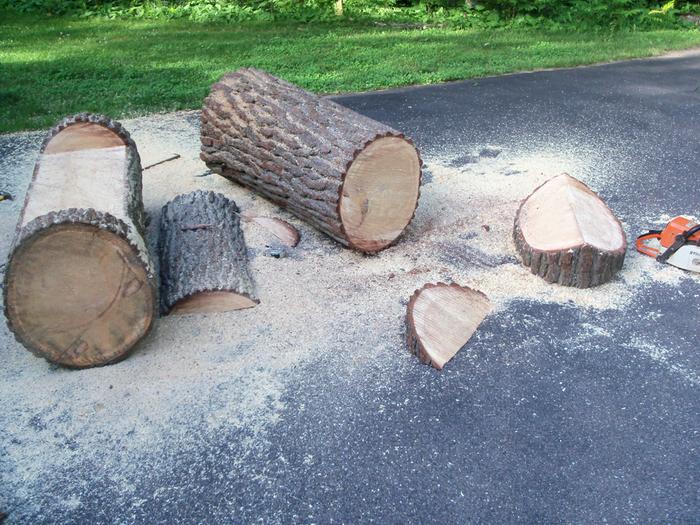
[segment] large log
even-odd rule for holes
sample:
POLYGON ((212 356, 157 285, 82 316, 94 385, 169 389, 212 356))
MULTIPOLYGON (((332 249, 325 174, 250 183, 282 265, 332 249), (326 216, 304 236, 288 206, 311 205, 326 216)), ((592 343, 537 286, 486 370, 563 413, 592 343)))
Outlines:
POLYGON ((514 227, 514 242, 525 266, 548 282, 580 288, 592 287, 608 282, 623 265, 627 243, 625 234, 620 222, 600 197, 583 183, 567 174, 562 174, 545 182, 523 201, 516 215, 514 227))
POLYGON ((196 191, 185 195, 180 195, 164 206, 161 216, 159 242, 160 246, 161 304, 164 313, 177 314, 226 311, 252 307, 257 304, 253 280, 248 269, 247 252, 239 216, 240 211, 234 202, 215 192, 196 191))
POLYGON ((201 157, 211 170, 255 190, 344 245, 366 252, 375 252, 387 247, 399 237, 412 219, 418 202, 421 171, 421 161, 418 151, 404 135, 389 127, 330 101, 316 96, 262 71, 251 69, 242 69, 226 75, 214 85, 203 106, 201 132, 201 157))
POLYGON ((104 116, 81 114, 64 119, 51 130, 42 146, 13 241, 4 282, 5 313, 11 330, 22 344, 36 354, 58 364, 79 368, 107 364, 123 358, 148 332, 157 313, 156 276, 144 239, 144 217, 140 160, 135 144, 121 125, 104 116))
POLYGON ((483 292, 455 284, 438 283, 425 285, 414 293, 410 299, 407 307, 406 324, 407 345, 410 351, 426 364, 430 364, 439 370, 466 344, 480 324, 490 312, 492 308, 490 301, 483 292))

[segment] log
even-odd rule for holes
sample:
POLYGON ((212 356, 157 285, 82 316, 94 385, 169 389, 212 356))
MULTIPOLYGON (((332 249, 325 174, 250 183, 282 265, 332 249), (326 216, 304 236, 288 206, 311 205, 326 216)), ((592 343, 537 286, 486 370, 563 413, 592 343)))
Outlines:
POLYGON ((239 210, 235 203, 222 195, 209 191, 196 191, 191 193, 179 196, 164 206, 161 216, 159 242, 161 286, 161 308, 164 314, 182 314, 231 311, 255 306, 258 302, 255 296, 254 283, 248 268, 247 251, 240 223, 239 210))
POLYGON ((425 285, 414 293, 407 306, 406 325, 407 346, 421 361, 434 367, 439 370, 465 345, 492 308, 488 297, 480 291, 454 284, 437 283, 425 285))
POLYGON ((544 183, 522 202, 516 216, 514 226, 514 243, 524 265, 548 282, 572 287, 587 288, 608 282, 623 265, 627 244, 625 233, 620 222, 602 199, 583 183, 567 174, 562 174, 544 183))
POLYGON ((262 71, 251 69, 243 69, 226 75, 215 85, 204 102, 201 120, 201 157, 212 171, 251 188, 344 245, 367 253, 384 249, 397 239, 412 220, 418 201, 422 162, 417 149, 404 135, 389 127, 330 101, 316 96, 262 71))
POLYGON ((121 125, 103 115, 79 114, 65 119, 50 130, 41 148, 10 252, 4 283, 5 313, 11 330, 19 342, 35 354, 60 365, 79 368, 108 364, 123 359, 149 331, 157 312, 156 277, 144 238, 144 216, 140 159, 135 144, 121 125))

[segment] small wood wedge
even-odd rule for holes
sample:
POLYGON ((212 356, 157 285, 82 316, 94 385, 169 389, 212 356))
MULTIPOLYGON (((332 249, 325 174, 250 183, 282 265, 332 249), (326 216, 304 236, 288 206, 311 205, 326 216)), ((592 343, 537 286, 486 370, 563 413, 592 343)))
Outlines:
POLYGON ((241 220, 246 223, 255 225, 267 231, 271 234, 278 240, 288 247, 296 247, 300 240, 300 235, 298 230, 293 226, 287 222, 281 219, 256 215, 248 211, 244 211, 241 215, 241 220))
POLYGON ((524 265, 548 282, 585 289, 608 282, 623 265, 627 242, 621 223, 601 198, 583 183, 567 174, 562 174, 545 182, 523 201, 516 215, 514 226, 514 242, 524 265))
POLYGON ((430 364, 439 370, 466 344, 480 324, 492 309, 491 303, 487 296, 480 291, 454 284, 436 283, 438 284, 427 284, 415 292, 408 303, 406 320, 407 330, 407 343, 409 350, 425 363, 430 364))

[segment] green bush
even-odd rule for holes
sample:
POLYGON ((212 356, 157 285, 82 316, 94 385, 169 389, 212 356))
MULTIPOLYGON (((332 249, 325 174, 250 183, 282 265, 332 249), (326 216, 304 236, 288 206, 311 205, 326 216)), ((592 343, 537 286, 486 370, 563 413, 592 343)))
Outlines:
POLYGON ((671 25, 677 22, 675 15, 679 8, 686 9, 693 5, 697 5, 699 0, 676 0, 672 2, 653 0, 480 0, 479 5, 484 9, 495 11, 505 18, 512 19, 520 18, 545 19, 569 26, 628 27, 657 27, 661 25, 671 25), (668 6, 662 10, 662 2, 668 6))
MULTIPOLYGON (((662 9, 661 0, 345 0, 345 16, 443 23, 448 25, 489 27, 504 26, 542 25, 616 28, 625 27, 648 28, 677 24, 679 11, 686 12, 698 6, 699 0, 675 0, 671 8, 662 9)), ((335 18, 334 0, 0 0, 0 9, 12 9, 16 11, 49 15, 102 16, 110 18, 186 18, 199 21, 220 20, 236 21, 255 20, 290 19, 306 21, 335 18)))

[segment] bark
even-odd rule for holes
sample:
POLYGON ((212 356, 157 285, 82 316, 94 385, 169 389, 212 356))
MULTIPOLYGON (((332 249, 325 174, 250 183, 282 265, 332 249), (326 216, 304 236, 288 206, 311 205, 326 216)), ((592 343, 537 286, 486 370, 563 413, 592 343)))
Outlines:
POLYGON ((262 71, 251 69, 242 69, 226 75, 212 87, 211 93, 204 101, 201 130, 201 157, 212 171, 251 188, 344 245, 354 247, 347 234, 339 210, 345 176, 356 157, 370 144, 383 137, 397 137, 410 143, 400 132, 330 101, 316 96, 262 71))
POLYGON ((254 283, 248 268, 247 251, 240 225, 240 211, 234 202, 219 194, 212 192, 198 191, 179 196, 164 206, 161 216, 160 235, 161 306, 163 313, 168 313, 182 300, 207 292, 231 292, 256 302, 254 283))
MULTIPOLYGON (((15 285, 15 277, 24 271, 24 257, 31 252, 33 244, 62 231, 84 231, 86 235, 112 235, 116 246, 123 251, 124 265, 136 279, 124 293, 130 296, 139 290, 142 332, 132 337, 139 341, 149 331, 156 313, 156 275, 144 238, 144 211, 143 207, 140 157, 133 141, 121 124, 103 116, 83 113, 65 118, 50 130, 41 147, 10 251, 4 285, 5 313, 9 327, 18 341, 35 354, 62 365, 79 368, 107 364, 124 358, 133 348, 136 341, 113 348, 87 348, 88 342, 80 339, 80 334, 76 334, 76 343, 69 347, 56 347, 58 343, 32 332, 29 326, 41 321, 23 319, 21 300, 42 301, 41 297, 23 297, 15 285), (113 187, 108 197, 109 202, 101 201, 102 196, 82 195, 76 199, 90 206, 62 207, 65 202, 74 202, 70 192, 78 191, 72 186, 80 176, 67 169, 47 173, 44 169, 55 156, 46 152, 62 133, 70 128, 89 124, 102 128, 124 147, 125 160, 120 160, 121 171, 107 174, 113 187)), ((91 162, 99 164, 100 148, 90 149, 91 162)), ((83 332, 88 333, 91 328, 88 323, 83 332)), ((51 278, 47 276, 37 275, 37 278, 51 278)), ((56 325, 55 330, 59 332, 62 327, 56 325)), ((105 322, 103 317, 94 322, 105 322)), ((57 298, 46 297, 50 302, 57 298)))

